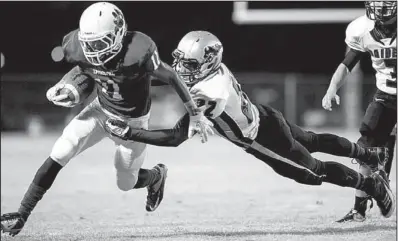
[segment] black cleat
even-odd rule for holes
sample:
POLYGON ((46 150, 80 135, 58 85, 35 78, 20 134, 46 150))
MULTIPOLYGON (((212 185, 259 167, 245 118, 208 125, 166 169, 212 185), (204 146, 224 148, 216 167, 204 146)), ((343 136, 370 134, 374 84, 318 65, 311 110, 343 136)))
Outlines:
POLYGON ((387 176, 385 172, 386 171, 380 170, 379 171, 372 174, 369 178, 372 178, 374 181, 374 185, 375 185, 373 193, 368 193, 376 200, 377 204, 380 209, 381 213, 384 217, 388 218, 392 215, 395 210, 396 203, 395 200, 395 196, 390 188, 387 176))
POLYGON ((155 211, 161 202, 163 198, 165 183, 167 176, 167 171, 168 171, 167 167, 163 164, 157 164, 154 168, 160 175, 160 177, 158 181, 152 185, 147 187, 148 191, 146 209, 149 213, 155 211))
POLYGON ((370 167, 373 172, 380 170, 385 170, 385 165, 388 159, 389 155, 389 153, 388 148, 384 147, 370 147, 366 149, 370 152, 370 157, 367 163, 366 164, 370 167))
POLYGON ((365 215, 363 215, 356 210, 355 209, 351 209, 344 217, 336 221, 336 222, 340 223, 349 222, 362 222, 366 220, 366 219, 365 215))
POLYGON ((373 202, 372 197, 368 195, 360 204, 360 209, 358 209, 358 210, 354 208, 349 211, 344 217, 336 221, 336 222, 340 223, 347 222, 355 221, 353 222, 362 222, 366 220, 365 214, 367 209, 368 209, 368 201, 370 201, 370 205, 369 209, 372 209, 373 207, 373 202), (357 211, 359 210, 363 210, 363 212, 357 211))

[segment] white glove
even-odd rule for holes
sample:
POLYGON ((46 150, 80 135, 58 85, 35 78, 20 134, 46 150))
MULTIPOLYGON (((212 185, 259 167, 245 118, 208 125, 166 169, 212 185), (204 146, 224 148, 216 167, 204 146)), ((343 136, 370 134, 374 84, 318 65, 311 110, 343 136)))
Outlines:
POLYGON ((336 93, 335 91, 328 91, 325 95, 322 100, 322 107, 326 110, 332 111, 332 102, 335 101, 337 105, 340 105, 340 98, 336 93))
POLYGON ((128 138, 130 135, 130 128, 128 124, 127 123, 120 120, 114 119, 108 119, 105 124, 105 128, 107 132, 108 132, 113 136, 117 137, 124 140, 128 140, 128 138))
POLYGON ((65 85, 63 84, 56 84, 56 85, 52 87, 47 91, 46 96, 49 101, 54 102, 52 103, 59 106, 68 107, 72 107, 76 104, 70 99, 68 94, 60 94, 60 91, 65 88, 65 85))
POLYGON ((198 112, 198 114, 194 116, 190 116, 190 120, 188 136, 190 139, 194 134, 198 133, 201 135, 201 139, 202 143, 204 143, 208 141, 208 135, 214 135, 214 130, 210 127, 213 127, 213 123, 206 118, 203 113, 204 112, 198 112))

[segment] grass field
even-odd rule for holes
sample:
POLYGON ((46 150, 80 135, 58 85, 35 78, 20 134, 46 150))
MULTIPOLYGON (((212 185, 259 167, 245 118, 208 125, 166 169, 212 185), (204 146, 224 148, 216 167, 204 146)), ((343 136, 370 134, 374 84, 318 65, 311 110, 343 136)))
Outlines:
MULTIPOLYGON (((396 215, 388 219, 381 217, 377 205, 368 213, 369 219, 363 223, 338 224, 334 222, 352 207, 354 190, 325 184, 319 187, 305 186, 277 175, 266 165, 225 141, 218 138, 212 138, 207 145, 201 145, 199 139, 193 139, 177 148, 160 148, 150 146, 148 158, 143 167, 149 168, 159 162, 165 163, 169 168, 169 172, 164 200, 158 210, 153 213, 145 212, 146 189, 123 192, 118 190, 113 165, 113 143, 109 140, 105 140, 82 154, 70 162, 59 175, 53 186, 36 208, 21 233, 13 238, 2 234, 2 240, 48 241, 115 240, 174 240, 178 241, 195 240, 235 240, 310 241, 349 240, 392 241, 397 239, 396 215)), ((1 213, 16 211, 23 195, 38 168, 47 157, 57 136, 47 135, 36 138, 15 134, 1 134, 1 213)), ((320 154, 314 155, 324 160, 338 160, 356 169, 348 158, 341 158, 320 154)), ((392 188, 396 189, 396 166, 394 163, 392 177, 392 188)), ((358 136, 354 133, 340 133, 355 141, 358 136)))

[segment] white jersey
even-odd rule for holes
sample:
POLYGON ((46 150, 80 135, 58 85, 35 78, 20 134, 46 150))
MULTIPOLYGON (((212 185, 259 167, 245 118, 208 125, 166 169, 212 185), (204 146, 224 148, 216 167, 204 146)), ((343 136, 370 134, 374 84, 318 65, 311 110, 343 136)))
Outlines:
POLYGON ((345 43, 351 48, 363 52, 367 52, 371 54, 372 65, 376 72, 376 84, 378 89, 389 94, 396 95, 397 91, 397 82, 396 78, 397 70, 397 60, 396 39, 391 43, 392 38, 378 39, 375 34, 374 27, 375 23, 364 15, 356 19, 349 24, 346 31, 346 36, 345 43))
POLYGON ((205 115, 210 119, 211 119, 217 132, 224 137, 241 146, 246 146, 248 140, 254 140, 257 134, 259 123, 259 113, 257 107, 253 105, 245 93, 241 89, 241 87, 233 75, 225 65, 222 63, 218 71, 210 75, 203 80, 195 84, 190 90, 191 93, 198 106, 205 111, 205 115))

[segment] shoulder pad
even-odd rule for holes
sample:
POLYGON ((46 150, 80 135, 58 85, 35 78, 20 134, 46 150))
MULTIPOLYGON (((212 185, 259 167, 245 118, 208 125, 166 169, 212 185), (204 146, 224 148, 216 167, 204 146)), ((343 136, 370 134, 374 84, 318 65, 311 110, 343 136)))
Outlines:
POLYGON ((211 99, 227 99, 228 97, 228 88, 231 83, 231 76, 228 69, 222 64, 218 71, 210 75, 205 79, 199 82, 195 85, 194 84, 193 89, 195 89, 200 93, 205 96, 206 96, 211 99))
POLYGON ((349 24, 346 30, 346 36, 345 41, 346 43, 350 48, 364 52, 366 51, 363 45, 363 36, 371 30, 372 30, 374 26, 374 22, 366 17, 366 15, 362 15, 364 16, 359 17, 353 21, 349 24))
POLYGON ((62 46, 63 51, 65 60, 70 63, 77 64, 83 63, 87 63, 87 61, 81 48, 80 44, 78 40, 78 29, 76 29, 65 35, 63 39, 62 46))
POLYGON ((128 43, 127 49, 124 60, 124 66, 129 66, 137 64, 140 66, 149 58, 156 49, 156 45, 152 39, 148 36, 141 32, 135 31, 131 32, 128 32, 128 33, 125 38, 127 39, 128 43))

